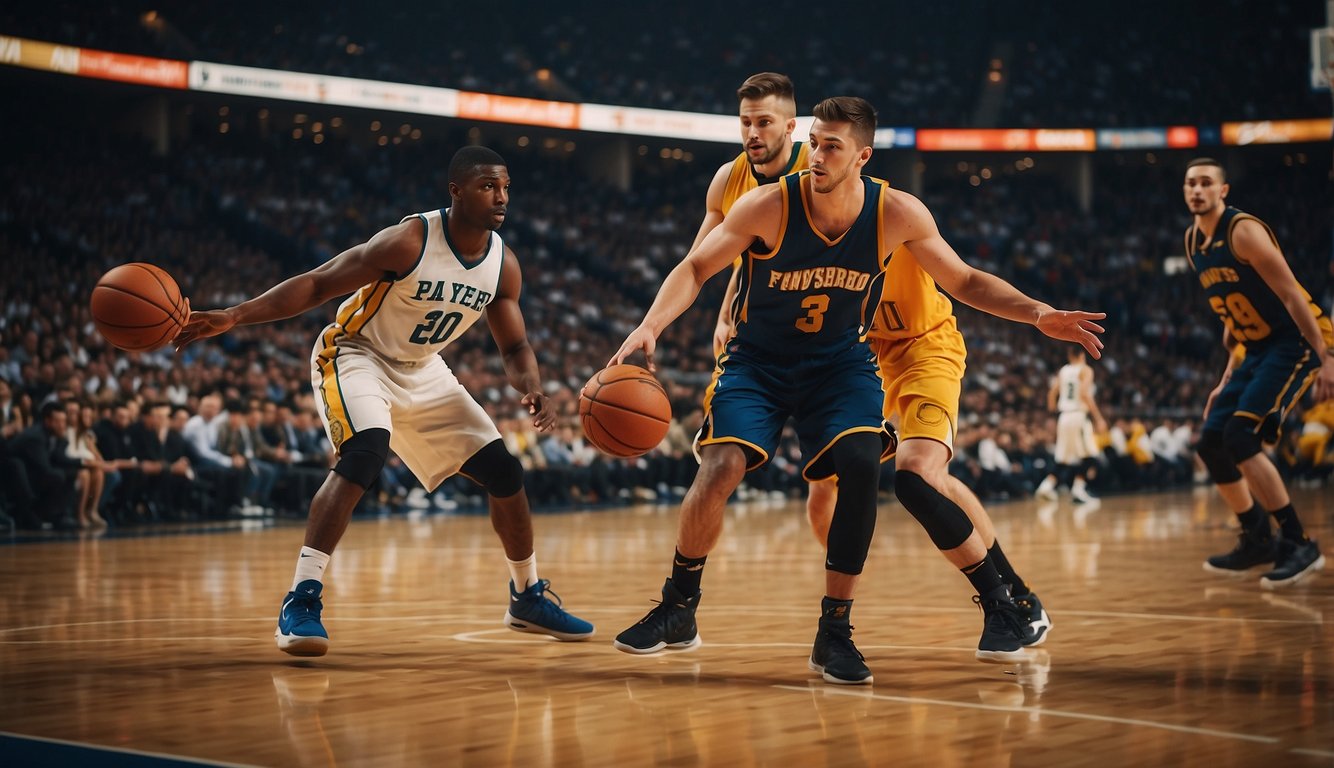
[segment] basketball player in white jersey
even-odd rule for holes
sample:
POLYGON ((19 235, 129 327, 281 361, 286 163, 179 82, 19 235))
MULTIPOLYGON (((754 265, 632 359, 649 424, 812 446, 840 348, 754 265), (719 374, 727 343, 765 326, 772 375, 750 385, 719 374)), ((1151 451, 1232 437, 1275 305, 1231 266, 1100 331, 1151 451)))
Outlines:
POLYGON ((510 180, 504 160, 489 148, 467 147, 456 152, 447 171, 451 208, 409 216, 312 271, 287 279, 260 296, 226 309, 193 313, 176 341, 178 348, 237 326, 270 322, 298 315, 354 290, 316 342, 312 358, 312 381, 328 435, 338 454, 338 462, 312 501, 305 539, 291 589, 282 605, 275 635, 279 649, 296 656, 320 656, 328 651, 329 638, 320 620, 323 572, 362 494, 375 481, 391 447, 429 491, 458 472, 487 489, 493 526, 502 541, 512 578, 505 624, 516 631, 543 633, 568 641, 592 637, 594 626, 566 612, 545 594, 550 582, 537 577, 531 518, 520 462, 507 451, 493 422, 459 382, 438 353, 484 316, 499 349, 510 385, 518 390, 538 432, 550 431, 557 416, 544 392, 537 359, 528 341, 519 303, 521 276, 516 257, 496 233, 506 217, 510 180))
POLYGON ((1068 352, 1068 363, 1059 370, 1048 393, 1048 408, 1058 413, 1055 455, 1056 470, 1045 477, 1036 491, 1037 496, 1047 499, 1056 499, 1058 485, 1070 481, 1072 498, 1079 503, 1091 502, 1095 498, 1087 491, 1087 475, 1091 461, 1098 453, 1094 435, 1094 428, 1099 433, 1105 432, 1107 427, 1094 399, 1093 370, 1087 365, 1083 348, 1073 347, 1068 352))

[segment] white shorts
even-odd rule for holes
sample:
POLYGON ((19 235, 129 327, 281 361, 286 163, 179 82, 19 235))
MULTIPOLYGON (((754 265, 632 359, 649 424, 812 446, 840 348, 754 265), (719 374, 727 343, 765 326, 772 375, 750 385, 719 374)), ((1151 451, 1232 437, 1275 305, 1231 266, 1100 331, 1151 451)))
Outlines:
POLYGON ((378 427, 390 431, 390 446, 428 491, 459 471, 463 463, 483 447, 501 437, 493 421, 463 387, 443 359, 434 355, 419 363, 401 363, 388 360, 351 339, 341 338, 333 348, 317 342, 312 359, 312 383, 317 400, 322 404, 321 417, 330 440, 336 451, 354 433, 378 427))
POLYGON ((1091 422, 1087 414, 1079 411, 1063 412, 1058 417, 1054 458, 1057 464, 1071 465, 1078 464, 1083 460, 1098 455, 1091 422))

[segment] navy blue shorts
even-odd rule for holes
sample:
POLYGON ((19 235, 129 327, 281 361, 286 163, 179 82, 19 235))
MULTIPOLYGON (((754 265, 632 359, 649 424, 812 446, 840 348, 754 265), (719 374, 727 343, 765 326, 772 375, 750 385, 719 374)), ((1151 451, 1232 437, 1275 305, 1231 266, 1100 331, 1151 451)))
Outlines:
POLYGON ((859 432, 877 432, 888 443, 882 412, 884 393, 876 362, 868 344, 857 341, 832 351, 811 355, 778 356, 734 340, 718 359, 713 379, 704 398, 705 421, 696 440, 696 448, 710 444, 733 443, 748 449, 748 471, 763 466, 773 456, 788 416, 794 417, 804 464, 803 475, 809 481, 833 476, 832 461, 824 460, 829 448, 844 435, 859 432))
POLYGON ((1201 430, 1223 431, 1225 423, 1234 415, 1256 421, 1256 430, 1268 442, 1277 441, 1279 427, 1289 411, 1311 384, 1321 365, 1313 349, 1302 339, 1276 341, 1262 348, 1247 347, 1245 359, 1233 372, 1228 382, 1216 398, 1201 430))

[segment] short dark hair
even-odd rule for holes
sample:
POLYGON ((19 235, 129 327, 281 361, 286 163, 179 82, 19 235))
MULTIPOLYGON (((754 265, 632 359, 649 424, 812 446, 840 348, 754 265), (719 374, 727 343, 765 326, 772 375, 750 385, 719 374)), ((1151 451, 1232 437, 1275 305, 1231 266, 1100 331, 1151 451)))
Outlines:
POLYGON ((738 100, 752 99, 757 100, 772 95, 795 102, 794 85, 788 76, 772 72, 762 72, 748 77, 736 91, 738 100))
POLYGON ((1192 160, 1187 164, 1186 169, 1201 166, 1210 166, 1218 168, 1219 172, 1219 182, 1226 182, 1226 171, 1220 162, 1215 159, 1208 157, 1200 157, 1192 160))
POLYGON ((873 145, 878 116, 874 107, 867 101, 859 97, 845 96, 829 97, 817 104, 813 111, 814 117, 825 122, 845 122, 853 125, 853 135, 864 147, 873 145))
POLYGON ((448 169, 448 181, 452 183, 461 184, 476 173, 477 169, 482 166, 493 165, 505 166, 507 165, 501 156, 495 151, 483 146, 466 146, 456 152, 450 162, 448 169))
POLYGON ((40 419, 44 422, 54 413, 63 413, 65 408, 65 404, 62 400, 56 399, 50 399, 40 405, 39 412, 40 419))

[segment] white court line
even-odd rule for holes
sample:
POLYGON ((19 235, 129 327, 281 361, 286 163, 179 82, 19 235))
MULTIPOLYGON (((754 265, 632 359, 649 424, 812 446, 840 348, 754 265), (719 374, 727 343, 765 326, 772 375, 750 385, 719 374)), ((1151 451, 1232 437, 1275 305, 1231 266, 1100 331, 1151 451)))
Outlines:
MULTIPOLYGON (((1275 744, 1281 742, 1278 738, 1178 725, 1152 721, 1033 707, 994 705, 914 697, 907 697, 876 693, 867 694, 854 691, 845 691, 827 687, 823 689, 824 695, 839 695, 911 704, 921 704, 1072 719, 1154 728, 1190 734, 1247 741, 1266 744, 1275 744)), ((810 687, 775 685, 778 689, 807 693, 812 692, 810 687)))
POLYGON ((184 762, 223 768, 251 768, 253 764, 223 762, 181 754, 172 754, 74 741, 54 738, 36 736, 0 730, 0 736, 21 740, 73 747, 96 752, 107 752, 157 758, 175 762, 184 762))
POLYGON ((1334 750, 1321 750, 1305 748, 1293 748, 1288 751, 1297 754, 1326 758, 1330 759, 1334 759, 1334 750))

